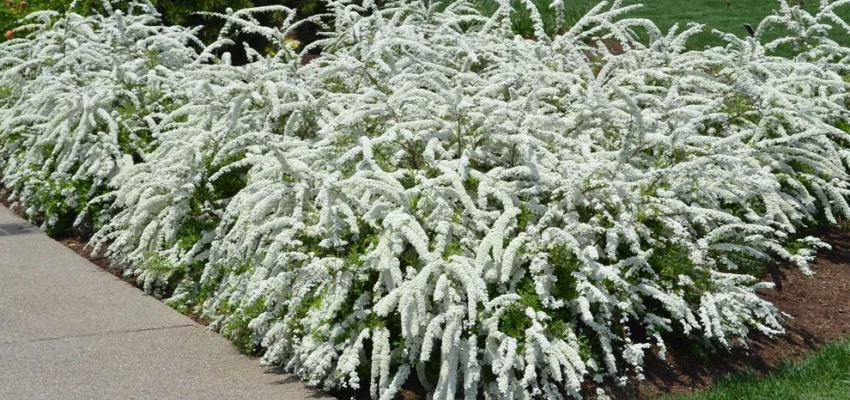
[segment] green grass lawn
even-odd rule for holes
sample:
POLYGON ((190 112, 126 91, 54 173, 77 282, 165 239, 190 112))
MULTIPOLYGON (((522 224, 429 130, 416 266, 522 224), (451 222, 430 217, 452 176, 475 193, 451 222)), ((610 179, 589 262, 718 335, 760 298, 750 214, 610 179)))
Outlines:
MULTIPOLYGON (((642 8, 632 13, 630 17, 645 18, 652 20, 665 32, 678 23, 682 29, 692 22, 706 25, 706 32, 691 38, 690 48, 699 49, 713 45, 720 45, 724 43, 710 31, 714 29, 743 36, 747 34, 743 24, 749 24, 756 28, 761 20, 780 7, 777 0, 727 0, 709 0, 623 0, 623 5, 642 4, 642 8)), ((601 2, 601 0, 563 0, 567 10, 566 24, 570 25, 592 8, 601 2)), ((552 0, 532 0, 543 12, 543 18, 548 28, 554 25, 554 14, 545 12, 552 0)), ((514 29, 525 36, 531 36, 533 30, 530 25, 530 21, 515 21, 514 29)), ((477 0, 479 7, 487 13, 496 9, 495 0, 477 0)), ((810 12, 816 12, 820 4, 819 0, 803 0, 804 8, 810 12)), ((844 45, 850 45, 850 35, 835 31, 833 38, 844 45)), ((845 21, 850 21, 850 6, 845 6, 837 12, 845 21)), ((524 7, 520 5, 519 1, 515 1, 515 6, 522 13, 524 7)), ((788 0, 793 5, 801 0, 788 0)), ((609 0, 608 5, 614 1, 609 0)))
POLYGON ((732 376, 720 382, 709 391, 681 397, 665 397, 658 400, 843 400, 850 399, 850 341, 825 346, 802 364, 788 365, 779 371, 768 376, 759 376, 752 374, 732 376))
MULTIPOLYGON (((714 29, 743 36, 747 34, 743 25, 747 23, 756 27, 763 18, 769 15, 778 8, 779 2, 775 0, 729 0, 729 5, 723 0, 624 0, 623 5, 636 4, 643 4, 642 8, 634 13, 634 16, 653 20, 661 29, 665 31, 677 23, 682 27, 691 22, 706 24, 707 32, 693 38, 692 47, 696 49, 711 45, 719 45, 723 42, 709 32, 714 29)), ((600 2, 596 0, 565 0, 565 6, 571 10, 570 14, 582 14, 600 2)), ((816 0, 804 0, 803 4, 805 9, 813 13, 818 10, 820 2, 816 0)), ((850 46, 850 36, 843 34, 835 34, 834 39, 850 46)), ((850 20, 850 6, 846 6, 837 13, 846 20, 850 20)), ((789 3, 794 4, 800 0, 789 0, 789 3)))

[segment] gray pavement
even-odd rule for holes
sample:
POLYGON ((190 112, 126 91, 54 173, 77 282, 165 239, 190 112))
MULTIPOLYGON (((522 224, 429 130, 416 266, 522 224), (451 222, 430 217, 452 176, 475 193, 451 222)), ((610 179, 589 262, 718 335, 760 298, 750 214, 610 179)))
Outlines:
POLYGON ((331 398, 308 388, 295 377, 262 368, 257 360, 240 354, 230 342, 89 262, 29 225, 0 205, 0 400, 37 399, 275 399, 287 400, 331 398))

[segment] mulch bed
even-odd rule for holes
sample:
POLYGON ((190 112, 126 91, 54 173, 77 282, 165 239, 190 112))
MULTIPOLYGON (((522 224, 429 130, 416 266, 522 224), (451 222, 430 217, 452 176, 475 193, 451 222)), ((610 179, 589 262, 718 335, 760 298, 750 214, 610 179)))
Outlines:
MULTIPOLYGON (((764 279, 776 283, 775 290, 764 290, 758 293, 794 318, 786 320, 787 334, 774 338, 758 336, 751 340, 747 349, 740 348, 714 355, 709 359, 701 358, 687 351, 687 347, 668 342, 667 360, 663 361, 650 354, 645 358, 644 381, 621 388, 606 387, 614 393, 614 399, 650 399, 663 394, 685 394, 709 388, 716 381, 730 374, 748 371, 764 374, 777 370, 786 363, 800 361, 822 345, 850 337, 850 229, 835 228, 823 232, 819 237, 831 245, 833 249, 821 251, 812 267, 816 275, 807 278, 794 266, 780 266, 772 268, 764 279)), ((61 243, 105 270, 124 280, 134 283, 104 257, 92 254, 82 239, 70 237, 58 239, 61 243)), ((420 400, 423 389, 414 382, 407 385, 397 397, 404 400, 420 400)), ((0 203, 10 206, 0 189, 0 203)), ((368 398, 368 393, 354 393, 355 398, 368 398)), ((195 315, 188 316, 203 325, 203 320, 195 315)), ((12 209, 20 214, 21 209, 12 209)))

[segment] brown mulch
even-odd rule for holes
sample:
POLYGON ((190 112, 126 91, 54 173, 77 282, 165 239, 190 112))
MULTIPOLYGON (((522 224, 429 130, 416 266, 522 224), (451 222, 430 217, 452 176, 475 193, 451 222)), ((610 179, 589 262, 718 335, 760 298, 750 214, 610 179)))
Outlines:
POLYGON ((603 42, 602 43, 612 55, 621 55, 625 53, 623 46, 619 41, 611 39, 604 39, 600 41, 603 42))
POLYGON ((76 237, 70 237, 66 238, 56 239, 66 247, 72 250, 82 257, 87 258, 92 263, 120 278, 125 279, 120 269, 112 265, 109 259, 101 255, 92 254, 92 249, 88 246, 86 242, 80 238, 76 237))

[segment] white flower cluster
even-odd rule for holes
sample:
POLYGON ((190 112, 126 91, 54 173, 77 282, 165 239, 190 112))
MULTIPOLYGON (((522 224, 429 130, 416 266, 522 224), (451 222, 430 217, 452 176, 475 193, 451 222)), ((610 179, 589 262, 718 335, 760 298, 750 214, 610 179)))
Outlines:
MULTIPOLYGON (((665 339, 674 336, 729 347, 754 334, 781 334, 782 313, 754 293, 771 285, 756 278, 766 263, 789 260, 805 271, 821 242, 799 231, 850 217, 847 49, 829 39, 830 29, 848 28, 833 12, 850 0, 825 1, 815 16, 782 1, 778 12, 761 23, 752 39, 726 35, 727 46, 689 52, 685 44, 702 26, 663 33, 649 21, 622 17, 631 7, 600 4, 563 35, 526 40, 510 32, 511 3, 503 0, 493 16, 482 16, 470 2, 405 0, 387 2, 331 0, 326 38, 296 53, 284 40, 295 26, 292 10, 275 6, 227 13, 221 40, 202 49, 188 30, 152 26, 150 13, 90 17, 41 15, 42 27, 32 35, 0 45, 0 159, 4 181, 34 212, 52 215, 40 195, 63 200, 63 194, 33 187, 71 182, 83 201, 111 215, 94 237, 153 293, 172 294, 171 304, 199 309, 219 330, 247 349, 264 348, 264 362, 278 364, 323 388, 369 387, 373 399, 392 399, 404 382, 415 377, 437 399, 511 399, 580 397, 585 379, 638 377, 648 348, 665 351, 665 339), (272 58, 248 49, 250 64, 232 67, 222 49, 235 29, 264 35, 281 50, 272 58), (275 11, 288 15, 281 30, 260 27, 253 15, 275 11), (794 35, 762 44, 762 34, 779 25, 794 35), (618 40, 626 53, 612 55, 599 40, 618 40), (321 47, 323 56, 302 67, 300 56, 321 47)), ((537 31, 544 32, 539 15, 531 8, 537 31)))
POLYGON ((63 223, 62 218, 78 215, 78 225, 88 216, 85 212, 88 204, 122 167, 143 158, 152 139, 151 131, 179 100, 169 97, 177 94, 175 74, 196 58, 195 50, 189 45, 197 41, 194 32, 178 27, 160 27, 151 6, 138 4, 130 8, 127 17, 119 10, 106 17, 98 15, 86 17, 71 13, 61 16, 50 10, 29 15, 19 31, 31 32, 27 38, 7 41, 0 50, 0 160, 4 184, 15 189, 17 198, 26 206, 28 215, 43 217, 48 228, 63 223))

